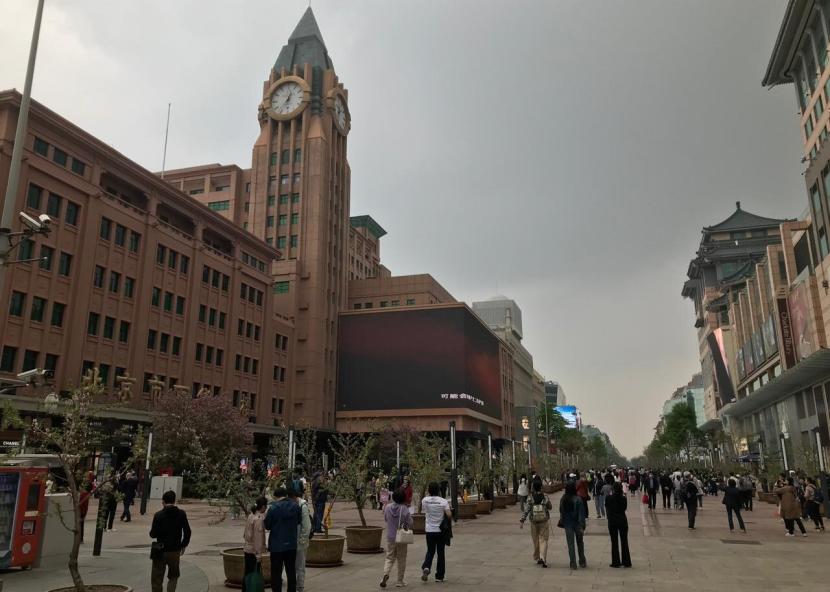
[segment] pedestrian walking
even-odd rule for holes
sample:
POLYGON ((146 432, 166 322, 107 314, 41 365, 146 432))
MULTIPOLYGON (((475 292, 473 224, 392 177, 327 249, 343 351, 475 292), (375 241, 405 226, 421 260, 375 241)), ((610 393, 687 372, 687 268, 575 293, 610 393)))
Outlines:
MULTIPOLYGON (((520 506, 520 512, 524 512, 526 503, 529 495, 529 488, 526 476, 522 474, 517 489, 517 495, 520 506)), ((541 487, 541 481, 540 484, 541 487)))
POLYGON ((318 471, 312 481, 312 500, 314 508, 314 533, 323 533, 323 522, 325 507, 329 494, 328 490, 327 477, 323 471, 318 471))
POLYGON ((687 509, 688 523, 688 530, 695 530, 696 513, 698 508, 697 501, 699 489, 691 473, 687 471, 684 474, 683 495, 683 501, 687 509))
MULTIPOLYGON (((428 495, 421 500, 422 511, 425 515, 425 526, 427 550, 422 567, 422 581, 427 581, 432 568, 432 562, 437 553, 437 562, 435 574, 435 582, 441 582, 445 581, 445 553, 446 539, 441 527, 445 519, 452 519, 451 509, 447 500, 439 496, 440 488, 436 481, 428 484, 428 495)), ((404 489, 404 498, 406 504, 406 494, 404 489)))
POLYGON ((589 512, 588 501, 590 501, 589 488, 588 483, 584 477, 580 475, 578 471, 575 473, 576 477, 576 494, 582 499, 586 520, 589 516, 589 512))
POLYGON ((747 474, 739 478, 737 485, 743 505, 743 510, 752 511, 753 501, 753 487, 751 475, 747 474))
POLYGON ((133 471, 129 471, 120 486, 120 490, 123 496, 123 510, 120 519, 121 521, 130 522, 131 518, 130 508, 134 503, 138 486, 138 479, 136 473, 133 471))
POLYGON ((571 570, 577 569, 575 546, 578 551, 579 567, 586 568, 588 563, 585 557, 583 536, 586 523, 585 504, 576 492, 576 484, 570 480, 566 485, 564 494, 560 501, 559 510, 560 517, 559 523, 565 530, 571 570))
POLYGON ((650 511, 656 508, 657 494, 660 487, 659 479, 655 476, 653 472, 650 472, 645 480, 644 488, 648 496, 648 505, 650 511))
POLYGON ((615 568, 623 567, 628 568, 632 566, 628 541, 628 523, 626 514, 627 500, 620 483, 612 483, 612 493, 606 497, 605 504, 608 522, 608 529, 611 540, 611 562, 610 567, 615 568))
POLYGON ((742 532, 746 533, 745 525, 741 515, 741 509, 743 505, 743 497, 734 478, 730 478, 724 491, 724 496, 722 502, 726 509, 730 532, 734 531, 733 512, 737 518, 738 523, 742 532))
POLYGON ((167 592, 175 592, 178 579, 180 575, 180 558, 191 540, 191 529, 185 512, 176 506, 176 494, 172 491, 167 491, 162 495, 163 508, 154 515, 150 532, 150 537, 157 540, 151 547, 152 570, 151 575, 151 592, 162 592, 164 579, 166 571, 168 581, 167 592))
POLYGON ((547 554, 549 535, 550 511, 552 508, 552 504, 542 492, 542 488, 541 483, 535 483, 530 500, 520 520, 522 529, 525 521, 530 517, 531 523, 531 535, 533 543, 533 560, 543 568, 547 568, 547 554))
POLYGON ((107 478, 100 487, 100 498, 104 506, 104 525, 106 531, 114 532, 114 521, 117 508, 117 502, 116 493, 118 489, 116 476, 114 474, 107 478))
POLYGON ((806 530, 801 519, 802 509, 797 497, 794 481, 794 477, 789 477, 783 482, 779 481, 779 486, 774 489, 773 493, 780 496, 780 508, 781 516, 784 520, 787 531, 786 536, 790 537, 794 537, 794 525, 797 524, 803 537, 807 537, 806 530))
POLYGON ((604 519, 606 516, 605 499, 606 483, 600 474, 597 474, 592 482, 593 495, 597 517, 597 519, 604 519))
POLYGON ((311 527, 310 513, 308 504, 303 495, 304 491, 304 483, 295 483, 299 489, 288 488, 288 497, 297 503, 300 509, 300 523, 298 527, 297 551, 295 564, 296 578, 296 588, 297 592, 304 592, 306 560, 307 551, 310 543, 311 527))
POLYGON ((301 522, 301 513, 299 505, 292 499, 288 498, 288 490, 284 487, 278 487, 274 492, 275 501, 270 504, 264 519, 264 527, 269 530, 268 545, 270 556, 272 591, 281 592, 283 567, 285 569, 288 592, 296 592, 296 563, 298 532, 298 527, 301 522))
POLYGON ((405 503, 405 494, 402 488, 398 488, 392 494, 392 502, 388 504, 384 510, 384 518, 386 526, 387 548, 383 574, 379 587, 386 588, 393 565, 397 562, 397 578, 396 587, 403 587, 407 585, 404 579, 406 568, 408 544, 397 543, 397 532, 401 529, 411 529, 413 521, 411 514, 405 503))
POLYGON ((824 496, 815 479, 807 477, 805 488, 805 505, 808 517, 813 521, 816 531, 824 531, 825 529, 820 507, 824 500, 824 496))
POLYGON ((243 535, 244 541, 243 549, 244 557, 244 574, 242 586, 243 592, 247 592, 247 578, 248 574, 261 570, 260 565, 260 557, 265 551, 266 547, 264 521, 265 512, 267 508, 267 499, 261 495, 256 501, 247 518, 243 535))
POLYGON ((673 484, 671 477, 666 473, 662 473, 659 478, 660 486, 662 497, 663 509, 671 509, 672 498, 673 484))

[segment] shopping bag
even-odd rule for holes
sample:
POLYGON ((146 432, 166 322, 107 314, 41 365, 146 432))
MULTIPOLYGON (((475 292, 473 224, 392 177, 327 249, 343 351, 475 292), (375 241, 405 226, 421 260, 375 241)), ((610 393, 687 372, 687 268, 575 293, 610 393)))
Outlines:
POLYGON ((648 504, 649 502, 649 498, 648 494, 644 494, 642 497, 642 503, 644 504, 648 504))
POLYGON ((257 570, 246 575, 244 579, 245 589, 249 592, 265 592, 264 581, 262 574, 257 570))

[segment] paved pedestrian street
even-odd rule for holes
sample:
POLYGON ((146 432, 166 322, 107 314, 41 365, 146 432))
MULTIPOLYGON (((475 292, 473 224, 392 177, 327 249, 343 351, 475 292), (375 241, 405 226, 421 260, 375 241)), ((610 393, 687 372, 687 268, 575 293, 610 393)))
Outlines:
MULTIPOLYGON (((658 591, 686 592, 763 590, 767 592, 791 590, 795 583, 824 587, 830 536, 808 529, 808 537, 785 538, 783 525, 774 515, 775 506, 756 503, 754 512, 745 512, 748 534, 729 533, 720 497, 706 497, 699 513, 696 531, 687 530, 685 511, 659 509, 651 513, 640 503, 639 497, 629 497, 629 521, 633 569, 610 569, 610 544, 605 523, 591 516, 585 538, 588 569, 569 571, 564 531, 552 526, 548 555, 549 569, 542 569, 533 562, 529 525, 520 530, 518 505, 455 525, 453 543, 447 551, 447 580, 442 587, 455 590, 498 591, 519 589, 562 590, 617 590, 658 591)), ((201 592, 225 590, 220 549, 241 545, 243 521, 229 519, 219 524, 210 524, 215 518, 214 509, 203 503, 183 503, 193 526, 193 540, 182 562, 182 575, 177 592, 201 592)), ((105 534, 103 556, 91 558, 91 545, 84 545, 82 562, 88 583, 127 583, 137 592, 149 592, 149 524, 151 513, 135 517, 131 524, 116 523, 116 532, 105 534)), ((385 556, 345 554, 343 567, 307 569, 306 591, 377 590, 385 556)), ((64 565, 57 565, 25 572, 8 571, 0 575, 5 584, 4 592, 40 592, 70 581, 64 565)), ((410 587, 438 586, 431 579, 426 585, 420 581, 420 563, 426 550, 422 535, 409 550, 407 581, 410 587)), ((333 519, 335 526, 356 523, 357 511, 336 504, 333 519)), ((371 524, 382 525, 381 513, 369 510, 366 517, 371 524)))

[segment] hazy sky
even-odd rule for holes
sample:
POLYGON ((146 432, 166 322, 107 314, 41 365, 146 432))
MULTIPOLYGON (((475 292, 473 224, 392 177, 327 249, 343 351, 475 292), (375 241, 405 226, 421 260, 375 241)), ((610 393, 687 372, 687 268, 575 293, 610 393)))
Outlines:
MULTIPOLYGON (((314 0, 313 7, 336 70, 349 90, 352 130, 349 138, 352 214, 370 213, 389 233, 382 241, 382 261, 397 274, 429 272, 455 296, 468 302, 500 294, 516 299, 523 311, 525 342, 540 373, 561 382, 571 402, 582 407, 584 420, 605 430, 625 455, 636 455, 651 438, 663 401, 699 369, 692 304, 679 294, 703 227, 731 215, 737 199, 745 209, 765 216, 796 217, 806 208, 794 91, 789 86, 767 91, 760 83, 786 4, 784 0, 469 1, 314 0)), ((144 0, 130 3, 99 0, 47 0, 33 97, 151 170, 160 169, 167 102, 173 102, 168 168, 218 162, 249 167, 263 80, 308 3, 300 0, 144 0)), ((22 88, 35 0, 0 0, 0 88, 22 88)))

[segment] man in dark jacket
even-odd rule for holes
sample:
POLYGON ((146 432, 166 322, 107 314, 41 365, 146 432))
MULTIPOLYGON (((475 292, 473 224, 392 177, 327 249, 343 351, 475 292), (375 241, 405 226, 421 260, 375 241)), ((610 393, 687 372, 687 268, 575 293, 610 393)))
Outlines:
POLYGON ((671 477, 665 472, 661 474, 659 481, 662 493, 663 505, 664 509, 671 509, 673 483, 671 477))
POLYGON ((724 497, 722 502, 726 508, 730 531, 734 531, 733 512, 736 516, 742 532, 746 533, 746 529, 741 514, 742 500, 742 496, 734 478, 730 478, 727 485, 724 490, 724 497))
POLYGON ((270 553, 272 588, 273 592, 282 592, 282 573, 284 565, 286 574, 288 592, 296 592, 296 559, 298 535, 298 526, 301 521, 301 509, 297 502, 287 497, 288 492, 286 488, 280 487, 274 491, 275 501, 270 505, 264 520, 264 527, 269 530, 268 549, 270 553))
POLYGON ((653 473, 649 473, 644 482, 644 488, 648 496, 648 505, 650 510, 656 509, 657 492, 660 486, 658 478, 653 473))
POLYGON ((121 491, 123 495, 123 511, 120 519, 121 521, 130 522, 131 518, 130 508, 134 503, 138 485, 138 479, 135 472, 129 471, 120 486, 121 491))
POLYGON ((687 511, 688 519, 688 530, 695 530, 696 515, 698 506, 697 501, 699 490, 691 473, 687 471, 684 474, 684 478, 685 482, 683 486, 683 492, 685 493, 684 500, 687 511))
POLYGON ((325 473, 321 471, 313 478, 312 485, 312 500, 314 512, 313 533, 323 533, 323 521, 326 503, 328 498, 327 479, 325 473))
POLYGON ((160 558, 154 558, 152 562, 151 583, 152 592, 162 592, 165 570, 167 570, 168 582, 168 592, 175 592, 176 586, 180 573, 180 558, 190 541, 191 531, 186 514, 175 505, 176 497, 174 491, 166 491, 162 498, 164 508, 154 515, 150 533, 150 537, 155 539, 163 545, 163 551, 160 558))

